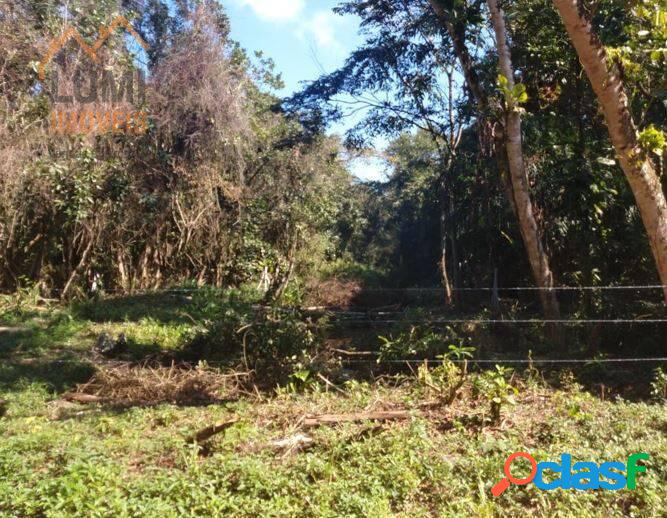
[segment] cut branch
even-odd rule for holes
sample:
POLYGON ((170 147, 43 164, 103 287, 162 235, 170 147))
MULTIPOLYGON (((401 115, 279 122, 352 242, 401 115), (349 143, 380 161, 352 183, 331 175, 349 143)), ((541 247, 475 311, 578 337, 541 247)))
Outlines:
POLYGON ((405 410, 399 410, 395 411, 364 412, 347 414, 326 414, 306 417, 303 422, 303 426, 307 428, 325 425, 334 425, 342 423, 369 421, 383 421, 406 420, 410 418, 411 414, 405 410))

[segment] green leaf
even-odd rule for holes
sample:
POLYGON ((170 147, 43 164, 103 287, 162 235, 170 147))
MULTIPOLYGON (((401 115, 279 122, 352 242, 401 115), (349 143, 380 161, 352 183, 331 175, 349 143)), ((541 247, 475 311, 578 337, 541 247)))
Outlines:
POLYGON ((639 141, 640 145, 645 151, 657 154, 661 154, 666 142, 665 135, 663 131, 653 125, 652 124, 639 133, 639 141))

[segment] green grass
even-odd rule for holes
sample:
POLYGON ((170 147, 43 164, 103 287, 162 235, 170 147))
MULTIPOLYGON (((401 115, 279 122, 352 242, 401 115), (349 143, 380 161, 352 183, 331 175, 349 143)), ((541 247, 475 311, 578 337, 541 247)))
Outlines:
POLYGON ((131 349, 137 358, 163 351, 172 351, 182 344, 185 337, 189 332, 211 320, 230 304, 245 306, 255 300, 256 295, 247 291, 231 290, 202 289, 192 294, 177 292, 116 297, 77 303, 66 309, 51 302, 38 302, 38 298, 0 297, 0 327, 0 351, 0 358, 28 358, 38 356, 57 356, 74 352, 83 353, 89 351, 101 332, 116 336, 123 333, 132 345, 131 349))
POLYGON ((8 400, 8 413, 0 419, 0 516, 407 516, 664 516, 667 500, 667 407, 663 404, 609 398, 605 401, 584 391, 571 377, 563 376, 558 389, 536 377, 514 379, 518 391, 516 405, 503 408, 501 424, 490 424, 488 402, 467 387, 451 407, 424 406, 434 398, 431 389, 414 375, 386 378, 384 382, 352 381, 338 385, 343 392, 327 390, 325 383, 308 383, 300 394, 284 389, 256 394, 237 394, 229 402, 203 407, 166 405, 126 409, 63 402, 61 395, 92 375, 95 365, 86 353, 100 328, 125 332, 139 344, 153 344, 162 351, 176 346, 183 333, 216 310, 205 304, 187 306, 159 301, 115 300, 102 312, 98 307, 25 309, 4 317, 8 323, 29 330, 3 343, 0 371, 0 399, 8 400), (559 460, 561 453, 571 453, 575 460, 624 461, 630 453, 648 452, 651 457, 635 491, 539 491, 533 486, 511 488, 499 499, 492 498, 489 488, 502 477, 504 459, 514 451, 529 451, 539 460, 559 460), (408 408, 413 415, 408 421, 385 424, 377 431, 368 422, 302 430, 298 423, 305 414, 408 408), (206 425, 237 416, 240 421, 203 448, 186 443, 185 438, 206 425), (306 432, 313 440, 313 447, 302 452, 276 452, 270 443, 306 432))
POLYGON ((418 416, 419 388, 409 383, 400 387, 360 384, 350 384, 346 398, 336 392, 276 395, 261 401, 243 399, 229 404, 199 408, 163 406, 122 411, 60 403, 50 385, 36 381, 3 386, 1 396, 10 400, 10 412, 0 423, 0 510, 11 516, 167 516, 192 515, 421 516, 501 515, 598 516, 659 516, 667 504, 664 488, 667 475, 667 414, 664 406, 622 402, 602 402, 579 390, 564 392, 526 389, 513 413, 508 413, 502 428, 481 426, 468 417, 482 411, 471 407, 467 418, 462 409, 438 411, 429 416, 418 416), (497 501, 490 496, 490 486, 501 477, 501 466, 509 452, 529 450, 538 460, 557 459, 566 451, 579 460, 622 460, 638 450, 650 453, 652 457, 636 491, 603 492, 539 491, 533 486, 511 489, 497 501), (273 440, 292 436, 297 430, 295 424, 304 413, 356 411, 371 406, 415 408, 415 417, 408 422, 386 426, 379 435, 359 436, 365 425, 349 424, 333 428, 320 428, 310 432, 316 446, 307 451, 284 456, 268 446, 273 440), (206 457, 183 439, 205 425, 237 415, 242 421, 214 440, 206 457))

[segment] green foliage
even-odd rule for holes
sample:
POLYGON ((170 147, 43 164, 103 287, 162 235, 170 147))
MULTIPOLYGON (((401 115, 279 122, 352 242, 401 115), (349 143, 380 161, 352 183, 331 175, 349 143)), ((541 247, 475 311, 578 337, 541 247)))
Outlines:
MULTIPOLYGON (((314 131, 275 109, 279 100, 272 92, 283 85, 271 61, 259 53, 251 58, 229 38, 229 22, 221 5, 210 2, 200 6, 186 2, 173 9, 163 0, 155 0, 122 8, 122 12, 148 40, 148 85, 144 109, 149 115, 149 130, 146 136, 105 134, 92 138, 48 134, 49 111, 54 107, 48 92, 50 77, 44 85, 35 85, 36 42, 62 33, 62 11, 49 1, 41 8, 21 1, 1 10, 0 17, 12 20, 0 30, 1 72, 0 105, 3 115, 0 125, 0 158, 5 166, 0 174, 0 250, 11 268, 0 268, 0 289, 13 291, 23 275, 40 285, 42 293, 59 296, 69 282, 68 297, 87 292, 95 275, 107 289, 132 290, 170 284, 193 278, 219 286, 269 280, 263 289, 269 298, 279 296, 294 277, 315 271, 321 263, 340 254, 337 218, 348 198, 352 178, 339 159, 340 142, 318 130, 314 131)), ((93 6, 77 1, 68 4, 68 22, 90 41, 117 12, 119 5, 104 0, 93 6)), ((140 59, 119 31, 105 43, 104 68, 118 75, 140 59)), ((53 62, 48 71, 62 64, 53 62)))
POLYGON ((9 322, 16 318, 20 318, 24 315, 32 316, 32 311, 40 305, 41 299, 38 287, 32 284, 29 279, 22 279, 18 289, 10 295, 0 296, 0 322, 9 322))
POLYGON ((654 399, 659 402, 667 402, 667 373, 661 368, 657 368, 654 372, 654 376, 651 385, 651 394, 654 399))
MULTIPOLYGON (((380 346, 378 362, 416 358, 433 358, 442 353, 445 349, 447 342, 457 341, 461 340, 455 330, 449 326, 443 330, 436 330, 426 327, 412 325, 408 330, 400 331, 395 335, 379 336, 380 346)), ((466 347, 456 351, 469 351, 466 347)), ((452 347, 459 348, 449 344, 450 352, 452 347)))
POLYGON ((426 360, 418 369, 417 377, 420 383, 424 385, 429 390, 435 392, 441 404, 448 405, 454 401, 468 377, 467 360, 473 356, 475 348, 455 345, 449 345, 448 350, 445 354, 438 356, 439 365, 433 369, 429 368, 429 364, 426 360))
POLYGON ((640 145, 645 151, 654 153, 658 155, 661 155, 665 146, 666 141, 664 132, 653 125, 650 125, 639 133, 639 141, 640 145))
POLYGON ((443 354, 440 358, 447 360, 455 360, 460 362, 472 358, 476 348, 472 347, 461 346, 453 345, 449 345, 447 353, 443 354))
POLYGON ((190 338, 186 339, 182 354, 188 360, 203 359, 223 362, 229 365, 239 365, 255 372, 259 383, 267 384, 283 381, 296 371, 306 372, 323 341, 319 331, 311 324, 302 321, 300 317, 291 311, 285 311, 280 308, 270 308, 254 311, 247 305, 230 304, 222 306, 213 320, 193 330, 190 338))
POLYGON ((362 283, 364 287, 380 287, 386 279, 386 273, 380 269, 371 265, 362 263, 348 259, 341 258, 325 263, 321 268, 318 273, 322 280, 332 279, 331 278, 356 280, 362 283))
POLYGON ((516 403, 515 396, 519 390, 511 384, 508 379, 512 373, 512 369, 496 365, 493 370, 485 371, 474 378, 473 385, 477 393, 486 400, 490 405, 490 412, 492 421, 497 424, 501 422, 501 414, 502 408, 516 403))
POLYGON ((508 80, 503 74, 499 74, 497 79, 499 88, 503 94, 507 105, 517 109, 518 106, 528 101, 528 96, 526 86, 521 83, 515 84, 510 90, 508 80))
MULTIPOLYGON (((418 416, 370 434, 368 424, 347 424, 308 430, 313 446, 306 451, 275 452, 270 444, 293 436, 295 419, 317 408, 336 413, 354 412, 378 401, 401 408, 413 397, 413 384, 406 379, 401 386, 348 382, 345 394, 310 391, 256 399, 244 396, 221 406, 183 407, 171 405, 115 411, 77 406, 72 410, 54 399, 52 390, 26 372, 23 384, 8 385, 8 376, 0 375, 0 398, 9 400, 9 414, 0 421, 0 514, 11 516, 206 516, 383 516, 508 516, 537 515, 590 516, 622 513, 637 516, 659 516, 665 507, 664 466, 667 443, 663 428, 667 421, 664 406, 623 401, 604 401, 582 394, 577 395, 549 390, 549 398, 518 400, 523 411, 511 427, 478 430, 459 413, 448 416, 461 426, 443 428, 443 421, 418 416), (492 499, 489 489, 503 476, 502 467, 510 451, 529 451, 539 460, 558 460, 562 452, 570 452, 575 460, 622 460, 635 451, 648 451, 652 457, 646 472, 640 475, 636 491, 600 491, 587 494, 571 491, 542 492, 533 486, 513 487, 504 498, 492 499), (227 420, 236 415, 242 420, 210 442, 206 450, 187 445, 184 439, 209 424, 227 420), (566 409, 574 397, 591 417, 584 421, 571 419, 566 409), (600 444, 605 444, 605 459, 600 459, 600 444)), ((51 368, 62 377, 73 373, 51 368)))
MULTIPOLYGON (((255 323, 264 337, 279 335, 292 326, 278 309, 266 310, 273 323, 251 311, 258 295, 253 289, 185 291, 181 288, 156 295, 99 299, 96 311, 80 303, 70 310, 24 302, 13 323, 41 333, 43 354, 35 360, 36 351, 27 349, 30 336, 16 344, 30 354, 31 362, 4 353, 0 365, 0 399, 7 401, 7 414, 0 419, 0 514, 10 516, 210 516, 307 515, 320 516, 466 515, 477 514, 521 516, 527 513, 587 516, 622 508, 637 516, 659 515, 666 503, 663 488, 667 417, 665 405, 595 397, 579 386, 573 372, 563 376, 563 391, 541 384, 538 398, 530 389, 514 394, 505 369, 467 373, 465 361, 475 352, 465 345, 451 345, 441 352, 442 365, 422 365, 418 372, 371 383, 352 378, 335 389, 317 383, 318 363, 286 361, 283 390, 258 375, 254 379, 262 393, 243 392, 223 404, 198 407, 172 405, 111 409, 62 401, 63 394, 90 380, 96 366, 79 358, 81 349, 88 352, 100 327, 118 332, 133 330, 135 338, 172 343, 174 329, 212 325, 219 317, 235 324, 224 328, 236 345, 232 355, 243 365, 236 325, 255 323), (502 476, 502 466, 509 452, 530 450, 539 460, 557 460, 564 450, 580 461, 599 458, 599 444, 605 444, 606 460, 622 460, 635 451, 649 451, 652 459, 629 504, 625 492, 601 491, 582 499, 582 493, 562 491, 547 495, 532 486, 513 488, 510 498, 492 499, 488 491, 502 476), (273 443, 294 437, 300 418, 311 413, 351 413, 383 408, 414 409, 413 418, 391 424, 349 423, 300 431, 314 441, 306 451, 276 451, 273 443), (469 381, 484 404, 499 396, 503 415, 510 397, 516 396, 516 412, 506 416, 513 426, 496 427, 475 417, 480 405, 466 388, 469 381), (239 422, 204 445, 188 445, 185 439, 208 425, 239 416, 239 422), (435 406, 455 401, 442 412, 435 406)), ((6 334, 0 334, 1 347, 7 347, 6 334)), ((220 366, 212 359, 210 369, 220 366)))
POLYGON ((437 397, 445 404, 451 403, 455 398, 458 390, 462 384, 463 375, 462 370, 452 362, 444 362, 431 370, 426 362, 418 367, 417 376, 420 383, 430 390, 436 393, 437 397))
POLYGON ((316 382, 313 376, 311 371, 307 370, 299 370, 289 375, 289 380, 285 388, 286 388, 287 393, 297 393, 308 389, 316 384, 316 382))

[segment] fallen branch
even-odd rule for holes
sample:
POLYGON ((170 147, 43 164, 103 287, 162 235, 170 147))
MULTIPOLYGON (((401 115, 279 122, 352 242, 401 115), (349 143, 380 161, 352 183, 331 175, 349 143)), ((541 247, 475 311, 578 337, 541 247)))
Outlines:
POLYGON ((237 418, 233 418, 226 421, 220 422, 214 425, 205 428, 199 431, 194 435, 188 438, 185 442, 192 443, 201 443, 206 441, 227 429, 238 422, 240 420, 237 418))
POLYGON ((373 420, 378 421, 382 421, 403 420, 408 419, 412 416, 407 410, 400 410, 396 411, 363 412, 348 414, 327 414, 315 416, 306 416, 303 422, 303 427, 315 427, 323 425, 333 425, 346 422, 357 422, 373 420))
POLYGON ((67 393, 63 395, 63 399, 67 401, 75 402, 85 404, 104 403, 108 401, 108 398, 87 394, 79 393, 67 393))
POLYGON ((323 381, 324 381, 327 386, 327 387, 331 387, 333 389, 346 396, 347 396, 347 393, 343 390, 338 387, 320 373, 316 375, 323 381))

